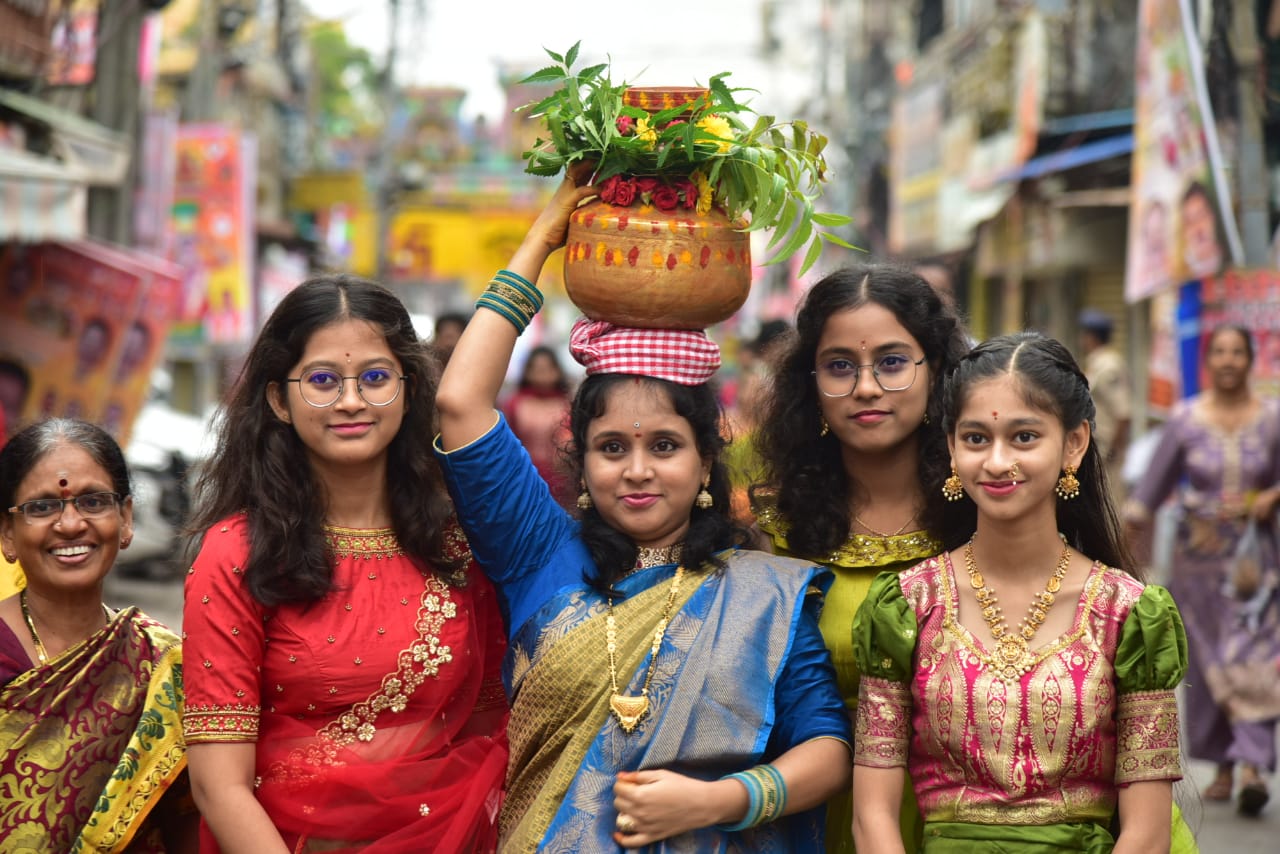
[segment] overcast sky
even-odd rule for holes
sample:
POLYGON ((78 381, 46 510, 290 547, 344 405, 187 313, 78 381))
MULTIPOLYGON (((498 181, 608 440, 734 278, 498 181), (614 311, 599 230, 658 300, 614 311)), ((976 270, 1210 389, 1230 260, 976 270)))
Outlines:
MULTIPOLYGON (((581 39, 583 57, 596 62, 611 57, 614 79, 646 85, 692 85, 722 71, 732 71, 731 84, 760 90, 759 108, 768 106, 767 91, 779 88, 777 75, 758 60, 761 31, 760 0, 645 0, 639 3, 573 2, 566 0, 400 0, 401 28, 399 76, 403 83, 459 86, 470 91, 463 107, 464 115, 495 114, 502 106, 496 79, 500 62, 536 67, 547 62, 543 46, 561 53, 581 39), (420 31, 413 30, 417 7, 426 8, 420 31)), ((344 21, 349 38, 381 58, 386 53, 390 0, 303 0, 316 16, 344 21)), ((814 0, 791 0, 781 5, 789 27, 820 4, 814 0)))

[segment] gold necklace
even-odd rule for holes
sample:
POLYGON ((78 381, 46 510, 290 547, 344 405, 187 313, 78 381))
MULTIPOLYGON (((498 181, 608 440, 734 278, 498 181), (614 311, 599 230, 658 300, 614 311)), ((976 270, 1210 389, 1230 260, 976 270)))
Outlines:
POLYGON ((872 535, 883 538, 895 537, 901 534, 913 523, 914 523, 919 515, 919 511, 916 511, 903 525, 891 533, 882 532, 870 526, 866 523, 855 513, 853 517, 854 522, 864 528, 872 535))
POLYGON ((649 692, 654 673, 657 656, 671 616, 671 611, 685 572, 681 564, 676 570, 663 613, 655 631, 651 648, 651 655, 641 693, 639 697, 620 694, 616 666, 617 632, 612 596, 607 597, 608 609, 606 620, 606 640, 612 692, 610 698, 611 713, 625 733, 630 734, 649 713, 649 692))
POLYGON ((1002 665, 1006 678, 1024 674, 1035 664, 1029 649, 1029 643, 1046 618, 1048 610, 1054 602, 1070 563, 1070 548, 1064 539, 1063 550, 1055 571, 1046 583, 1045 590, 1035 595, 1016 633, 1009 629, 994 590, 987 586, 976 565, 972 536, 966 545, 964 555, 965 565, 983 617, 996 641, 996 659, 1002 665))
POLYGON ((45 664, 48 660, 48 654, 37 632, 27 601, 26 589, 24 588, 20 594, 20 607, 25 622, 28 628, 36 651, 39 664, 45 664))
POLYGON ((668 546, 654 547, 638 547, 636 562, 633 571, 649 567, 679 563, 683 555, 684 543, 680 542, 668 546))
MULTIPOLYGON (((27 600, 27 591, 25 587, 19 594, 21 612, 30 634, 37 654, 38 663, 42 665, 48 662, 49 655, 38 634, 27 600)), ((107 624, 112 620, 112 613, 109 607, 103 602, 103 611, 107 624)))

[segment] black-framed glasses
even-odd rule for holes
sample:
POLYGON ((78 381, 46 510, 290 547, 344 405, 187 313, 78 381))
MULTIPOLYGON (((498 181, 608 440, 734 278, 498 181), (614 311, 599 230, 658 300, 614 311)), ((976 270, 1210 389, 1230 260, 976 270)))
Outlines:
POLYGON ((332 370, 322 369, 313 370, 297 378, 288 378, 285 382, 298 383, 302 399, 312 407, 323 408, 331 406, 341 398, 347 380, 354 380, 360 397, 367 404, 377 407, 391 405, 397 398, 406 375, 400 375, 386 368, 372 368, 354 376, 343 376, 332 370))
POLYGON ((848 396, 856 387, 862 369, 869 368, 879 386, 886 392, 907 390, 912 386, 916 378, 918 367, 926 361, 925 356, 915 361, 905 354, 891 353, 880 357, 870 364, 857 364, 847 358, 834 358, 822 364, 813 372, 819 391, 826 397, 836 398, 848 396))
POLYGON ((9 508, 8 512, 12 514, 21 513, 29 524, 35 521, 45 521, 61 518, 67 504, 73 504, 80 515, 86 518, 94 518, 104 516, 116 508, 123 499, 119 494, 112 492, 94 492, 68 498, 43 498, 31 500, 9 508))

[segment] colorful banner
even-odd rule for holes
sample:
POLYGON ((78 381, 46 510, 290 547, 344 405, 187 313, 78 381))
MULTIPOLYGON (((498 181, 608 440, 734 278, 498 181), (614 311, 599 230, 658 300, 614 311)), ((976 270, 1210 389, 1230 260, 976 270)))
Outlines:
POLYGON ((1135 131, 1125 292, 1126 300, 1133 303, 1190 280, 1216 275, 1231 263, 1240 263, 1242 252, 1218 149, 1216 129, 1206 90, 1200 48, 1191 32, 1186 0, 1141 0, 1136 61, 1135 131))
POLYGON ((184 271, 182 319, 177 332, 186 341, 224 344, 247 343, 255 332, 252 297, 253 268, 254 190, 256 183, 256 147, 253 137, 235 128, 218 124, 180 125, 177 142, 177 170, 173 212, 173 259, 184 271))
POLYGON ((54 86, 83 86, 93 82, 95 71, 98 23, 98 4, 92 0, 74 0, 55 20, 51 35, 52 53, 47 74, 47 82, 54 86))
POLYGON ((1199 287, 1198 359, 1196 363, 1196 386, 1187 391, 1192 394, 1197 388, 1205 388, 1209 382, 1202 363, 1210 332, 1223 325, 1240 326, 1249 331, 1253 339, 1255 354, 1251 377, 1252 389, 1266 397, 1280 397, 1280 271, 1231 269, 1219 276, 1204 280, 1199 287))

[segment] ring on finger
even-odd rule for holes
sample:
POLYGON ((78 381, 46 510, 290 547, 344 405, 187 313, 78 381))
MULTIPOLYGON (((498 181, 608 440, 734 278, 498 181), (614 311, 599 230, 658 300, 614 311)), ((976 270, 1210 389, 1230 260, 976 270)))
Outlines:
POLYGON ((630 835, 636 833, 637 829, 637 825, 635 819, 624 813, 620 813, 617 818, 615 824, 616 829, 621 833, 625 835, 630 835))

